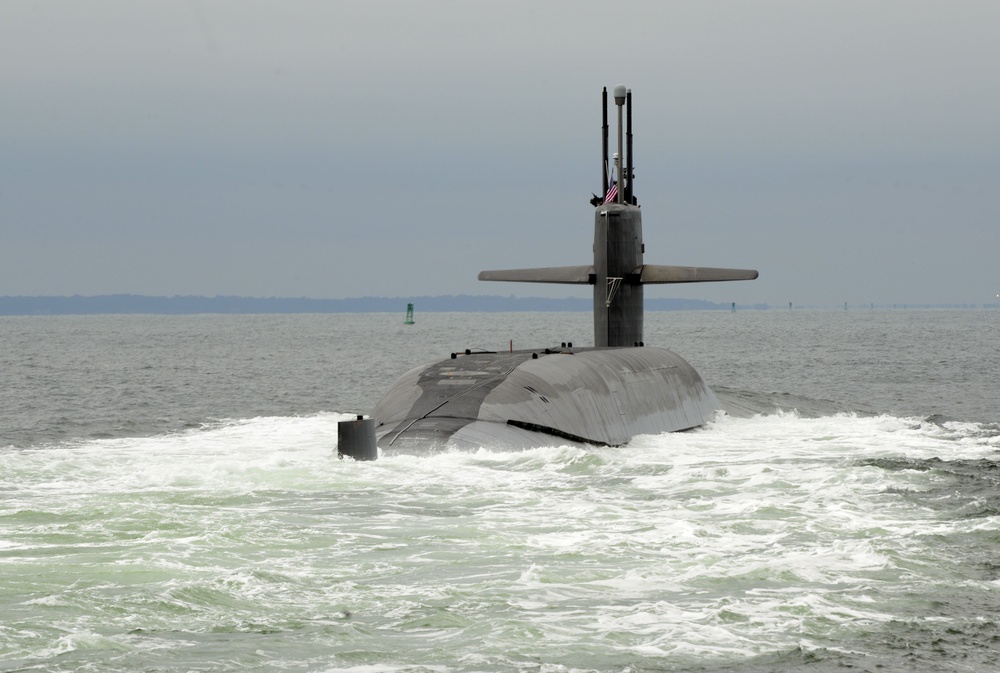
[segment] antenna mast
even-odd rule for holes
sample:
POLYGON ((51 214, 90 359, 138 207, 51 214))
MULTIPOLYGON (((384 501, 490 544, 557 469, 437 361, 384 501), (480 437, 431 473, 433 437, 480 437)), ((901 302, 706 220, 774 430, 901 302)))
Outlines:
POLYGON ((616 172, 618 183, 617 187, 616 202, 620 204, 624 204, 624 192, 622 164, 623 154, 623 106, 626 99, 627 91, 625 85, 617 85, 614 90, 615 103, 618 109, 618 149, 616 165, 616 172))
POLYGON ((602 188, 600 194, 602 202, 609 189, 608 162, 608 135, 609 131, 608 122, 607 99, 608 98, 607 87, 604 87, 602 94, 602 109, 603 113, 602 120, 602 155, 601 159, 602 175, 602 188))

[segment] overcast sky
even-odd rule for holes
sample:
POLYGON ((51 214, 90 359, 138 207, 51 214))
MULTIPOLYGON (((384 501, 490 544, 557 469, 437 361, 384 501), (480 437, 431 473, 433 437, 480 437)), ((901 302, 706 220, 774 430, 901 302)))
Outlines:
POLYGON ((648 2, 299 1, 191 0, 149 1, 6 0, 0 4, 0 295, 192 294, 330 298, 438 294, 589 296, 589 287, 477 282, 480 269, 586 264, 592 261, 593 209, 587 201, 600 187, 600 89, 623 83, 633 90, 636 178, 648 263, 758 268, 759 281, 655 287, 646 296, 810 305, 991 302, 1000 290, 1000 1, 648 2))

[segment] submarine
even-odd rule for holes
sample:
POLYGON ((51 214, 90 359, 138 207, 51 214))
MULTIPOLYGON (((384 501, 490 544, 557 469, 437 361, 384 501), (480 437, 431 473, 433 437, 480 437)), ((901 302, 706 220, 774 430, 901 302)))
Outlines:
POLYGON ((578 347, 569 342, 535 348, 495 352, 464 350, 438 362, 423 364, 403 374, 387 391, 368 416, 338 424, 338 454, 360 460, 376 459, 380 451, 409 453, 447 449, 507 448, 518 449, 566 444, 621 447, 635 436, 693 429, 713 419, 722 405, 694 368, 670 349, 646 345, 643 339, 644 285, 749 280, 758 278, 757 270, 645 264, 641 209, 633 190, 632 92, 620 84, 612 91, 617 112, 617 150, 609 164, 608 89, 602 89, 602 190, 590 200, 594 210, 593 262, 586 265, 481 271, 477 279, 484 281, 593 285, 593 346, 578 347))

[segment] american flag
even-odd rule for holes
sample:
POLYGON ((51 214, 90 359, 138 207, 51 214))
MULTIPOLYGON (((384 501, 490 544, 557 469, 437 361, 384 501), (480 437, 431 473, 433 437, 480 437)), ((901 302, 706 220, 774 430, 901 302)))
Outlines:
POLYGON ((615 180, 612 180, 604 200, 604 203, 614 202, 617 197, 617 184, 615 180))

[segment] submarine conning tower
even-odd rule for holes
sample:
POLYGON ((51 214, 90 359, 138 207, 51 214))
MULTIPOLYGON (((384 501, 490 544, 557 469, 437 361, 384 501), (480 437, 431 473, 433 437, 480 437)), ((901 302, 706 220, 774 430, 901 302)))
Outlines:
POLYGON ((643 344, 644 285, 655 284, 752 280, 758 277, 757 270, 644 264, 641 210, 633 191, 632 93, 623 84, 614 88, 614 101, 617 108, 617 151, 609 158, 608 92, 606 86, 602 92, 603 117, 601 162, 602 180, 601 196, 594 195, 590 202, 595 208, 593 265, 482 271, 478 280, 572 284, 589 284, 594 286, 594 347, 627 347, 643 344))
POLYGON ((641 211, 638 206, 612 203, 599 206, 595 215, 594 252, 594 346, 633 346, 643 341, 643 314, 644 308, 643 287, 640 281, 643 258, 641 211))
POLYGON ((618 110, 617 127, 618 150, 609 169, 608 156, 608 99, 606 86, 602 92, 602 187, 603 201, 595 194, 591 204, 596 205, 594 235, 594 345, 598 347, 616 347, 637 345, 643 341, 643 319, 644 311, 643 290, 637 274, 642 268, 644 247, 642 237, 641 212, 633 195, 632 184, 633 175, 631 93, 624 85, 617 85, 614 91, 615 103, 618 110), (625 114, 627 151, 623 153, 623 106, 625 114), (622 158, 626 156, 626 166, 622 166, 622 158))

